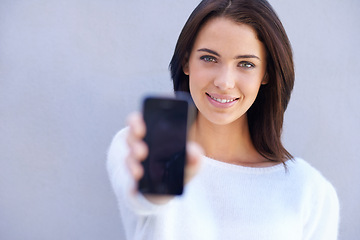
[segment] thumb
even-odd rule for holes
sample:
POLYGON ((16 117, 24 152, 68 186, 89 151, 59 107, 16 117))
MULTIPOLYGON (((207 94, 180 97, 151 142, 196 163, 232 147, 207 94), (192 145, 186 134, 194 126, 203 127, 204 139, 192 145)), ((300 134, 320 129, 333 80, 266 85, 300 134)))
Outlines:
POLYGON ((201 167, 202 157, 204 154, 202 147, 198 144, 194 142, 191 142, 187 143, 187 161, 185 169, 185 184, 186 184, 196 175, 200 168, 201 167))

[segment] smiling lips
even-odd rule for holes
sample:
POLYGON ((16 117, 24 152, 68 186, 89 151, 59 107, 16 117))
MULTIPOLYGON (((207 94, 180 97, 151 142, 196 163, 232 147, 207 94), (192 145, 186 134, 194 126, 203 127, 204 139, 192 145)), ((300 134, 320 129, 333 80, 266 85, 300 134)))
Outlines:
POLYGON ((206 93, 206 95, 215 101, 219 103, 225 104, 226 103, 230 103, 235 101, 239 99, 240 98, 218 98, 209 94, 210 93, 206 93))

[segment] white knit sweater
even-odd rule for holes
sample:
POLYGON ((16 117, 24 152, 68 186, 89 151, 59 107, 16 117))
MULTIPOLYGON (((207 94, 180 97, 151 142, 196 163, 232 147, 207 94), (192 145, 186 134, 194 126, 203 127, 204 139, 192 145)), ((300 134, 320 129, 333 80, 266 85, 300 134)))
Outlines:
POLYGON ((198 174, 186 187, 183 195, 175 198, 165 205, 156 205, 149 202, 139 193, 132 193, 131 189, 135 184, 127 172, 124 160, 128 150, 125 141, 127 130, 123 129, 114 138, 109 150, 107 165, 109 176, 118 201, 120 212, 126 235, 128 240, 148 239, 161 240, 230 240, 234 239, 255 240, 331 240, 337 239, 339 215, 339 205, 337 195, 333 187, 321 174, 302 159, 287 162, 288 172, 281 163, 273 167, 257 168, 246 167, 224 163, 219 161, 204 157, 202 166, 198 174))

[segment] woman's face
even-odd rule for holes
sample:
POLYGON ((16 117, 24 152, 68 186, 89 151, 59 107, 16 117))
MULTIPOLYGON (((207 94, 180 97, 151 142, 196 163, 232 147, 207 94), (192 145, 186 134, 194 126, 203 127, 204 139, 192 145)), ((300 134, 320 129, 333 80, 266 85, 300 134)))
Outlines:
POLYGON ((256 32, 248 25, 244 24, 240 24, 226 18, 218 17, 211 19, 200 29, 189 57, 189 61, 183 66, 184 73, 189 76, 190 93, 201 115, 211 122, 215 124, 225 125, 244 118, 245 114, 255 100, 261 85, 266 83, 264 76, 266 69, 266 53, 264 45, 257 39, 256 32))

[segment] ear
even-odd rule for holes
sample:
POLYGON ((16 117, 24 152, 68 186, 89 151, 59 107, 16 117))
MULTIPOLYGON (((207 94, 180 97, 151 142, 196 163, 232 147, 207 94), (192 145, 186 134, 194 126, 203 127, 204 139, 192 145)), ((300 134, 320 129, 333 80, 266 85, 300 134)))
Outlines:
POLYGON ((185 75, 189 75, 189 55, 190 54, 186 53, 184 59, 182 63, 182 68, 185 75))
POLYGON ((183 71, 185 75, 189 75, 189 64, 187 60, 183 65, 183 67, 182 65, 183 71))
POLYGON ((269 81, 268 73, 266 71, 263 78, 263 79, 261 83, 262 85, 266 85, 269 81))

